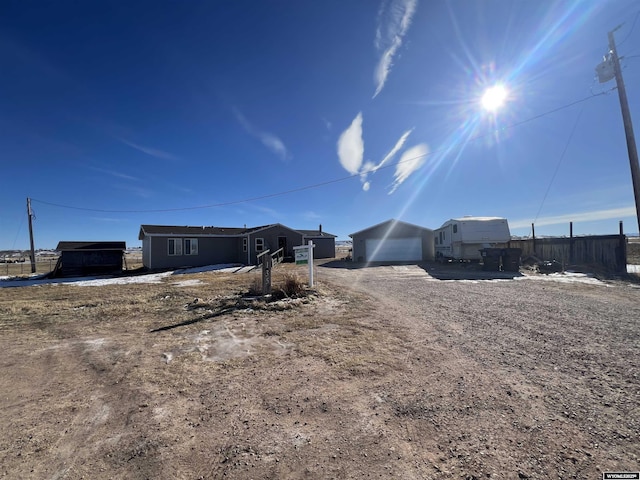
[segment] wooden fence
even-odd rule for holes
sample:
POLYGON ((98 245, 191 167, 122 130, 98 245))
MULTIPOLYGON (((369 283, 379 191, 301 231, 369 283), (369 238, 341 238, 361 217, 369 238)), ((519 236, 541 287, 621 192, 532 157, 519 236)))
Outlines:
POLYGON ((509 242, 510 248, 522 248, 522 259, 532 256, 544 261, 558 261, 566 267, 573 266, 584 266, 599 267, 611 272, 626 272, 627 256, 626 248, 627 240, 625 235, 601 235, 597 236, 536 238, 515 240, 509 242))

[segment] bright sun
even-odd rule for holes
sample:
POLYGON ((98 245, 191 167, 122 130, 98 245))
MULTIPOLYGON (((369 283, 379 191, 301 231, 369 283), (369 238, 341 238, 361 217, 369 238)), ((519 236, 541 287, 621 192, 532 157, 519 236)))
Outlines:
POLYGON ((500 85, 495 85, 495 86, 488 88, 484 93, 481 99, 481 103, 484 109, 491 112, 495 112, 501 108, 504 104, 508 96, 508 92, 504 86, 500 85))

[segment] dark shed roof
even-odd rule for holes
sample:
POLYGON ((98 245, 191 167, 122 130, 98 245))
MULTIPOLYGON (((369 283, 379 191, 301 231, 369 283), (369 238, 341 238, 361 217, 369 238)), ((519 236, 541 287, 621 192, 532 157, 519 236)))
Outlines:
POLYGON ((122 241, 96 241, 92 242, 86 241, 60 241, 55 250, 62 251, 93 251, 116 250, 126 250, 126 242, 122 241))

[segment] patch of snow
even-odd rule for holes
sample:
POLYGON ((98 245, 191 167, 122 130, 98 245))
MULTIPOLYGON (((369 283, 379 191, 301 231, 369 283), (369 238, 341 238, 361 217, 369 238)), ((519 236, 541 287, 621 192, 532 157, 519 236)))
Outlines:
MULTIPOLYGON (((13 287, 18 287, 37 286, 49 284, 72 284, 78 286, 93 286, 116 285, 134 284, 143 283, 162 283, 162 279, 169 276, 187 274, 207 272, 238 273, 243 273, 253 269, 253 266, 244 266, 240 264, 218 264, 208 266, 189 268, 159 273, 152 273, 143 275, 112 277, 77 277, 49 279, 45 278, 47 274, 32 274, 29 278, 11 277, 4 276, 0 277, 0 288, 13 287)), ((202 282, 196 280, 189 280, 182 282, 178 282, 177 286, 195 285, 202 282)))
POLYGON ((76 277, 49 279, 45 278, 41 275, 32 278, 16 279, 15 277, 5 280, 0 280, 0 288, 36 286, 51 284, 72 284, 78 286, 91 286, 116 285, 139 283, 161 283, 162 279, 172 274, 172 272, 159 273, 144 275, 116 277, 76 277))
POLYGON ((174 286, 181 287, 191 286, 200 284, 204 283, 199 279, 192 279, 188 280, 185 280, 178 282, 173 283, 174 286))
POLYGON ((232 273, 237 271, 244 266, 240 264, 218 264, 216 265, 211 265, 199 267, 187 268, 183 269, 179 269, 173 272, 174 275, 189 274, 196 273, 200 273, 212 271, 217 271, 221 272, 232 273))
POLYGON ((634 265, 628 264, 627 267, 627 273, 633 273, 640 274, 640 265, 634 265))
POLYGON ((563 273, 555 273, 539 275, 527 275, 520 277, 515 277, 514 280, 523 280, 546 281, 552 281, 566 283, 579 283, 603 286, 611 286, 595 278, 591 274, 577 273, 568 271, 563 273))
POLYGON ((172 272, 163 272, 154 274, 109 278, 97 278, 85 280, 77 280, 71 283, 76 286, 93 286, 116 285, 147 283, 162 283, 162 279, 172 274, 172 272))

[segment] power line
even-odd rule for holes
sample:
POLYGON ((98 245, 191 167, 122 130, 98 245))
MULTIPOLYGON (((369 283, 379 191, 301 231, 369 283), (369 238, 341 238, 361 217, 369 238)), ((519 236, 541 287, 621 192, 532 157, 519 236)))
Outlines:
POLYGON ((584 110, 584 106, 580 111, 577 117, 574 125, 571 131, 564 148, 560 156, 554 172, 549 183, 539 208, 533 221, 534 225, 541 212, 551 187, 554 181, 573 137, 577 128, 580 119, 584 110))
POLYGON ((18 237, 20 233, 22 227, 24 223, 24 218, 25 220, 26 215, 22 215, 20 224, 12 245, 11 250, 13 250, 15 249, 15 245, 17 242, 18 237))
POLYGON ((628 39, 633 31, 637 20, 639 15, 640 15, 640 9, 636 14, 630 30, 623 40, 619 42, 618 43, 617 45, 618 47, 628 39))
MULTIPOLYGON (((355 178, 360 177, 362 173, 358 173, 318 183, 269 194, 237 200, 197 206, 162 209, 130 210, 119 210, 101 209, 82 207, 60 204, 32 198, 31 201, 46 205, 62 208, 84 211, 104 213, 161 213, 194 210, 221 207, 262 200, 290 194, 321 187, 355 178)), ((495 135, 496 131, 502 131, 522 125, 595 98, 596 97, 608 94, 612 89, 585 97, 519 122, 514 123, 484 134, 477 135, 457 145, 460 147, 483 138, 495 135)), ((447 147, 442 147, 427 153, 385 165, 379 168, 379 170, 394 167, 402 163, 413 161, 420 158, 429 156, 447 150, 447 147)))

